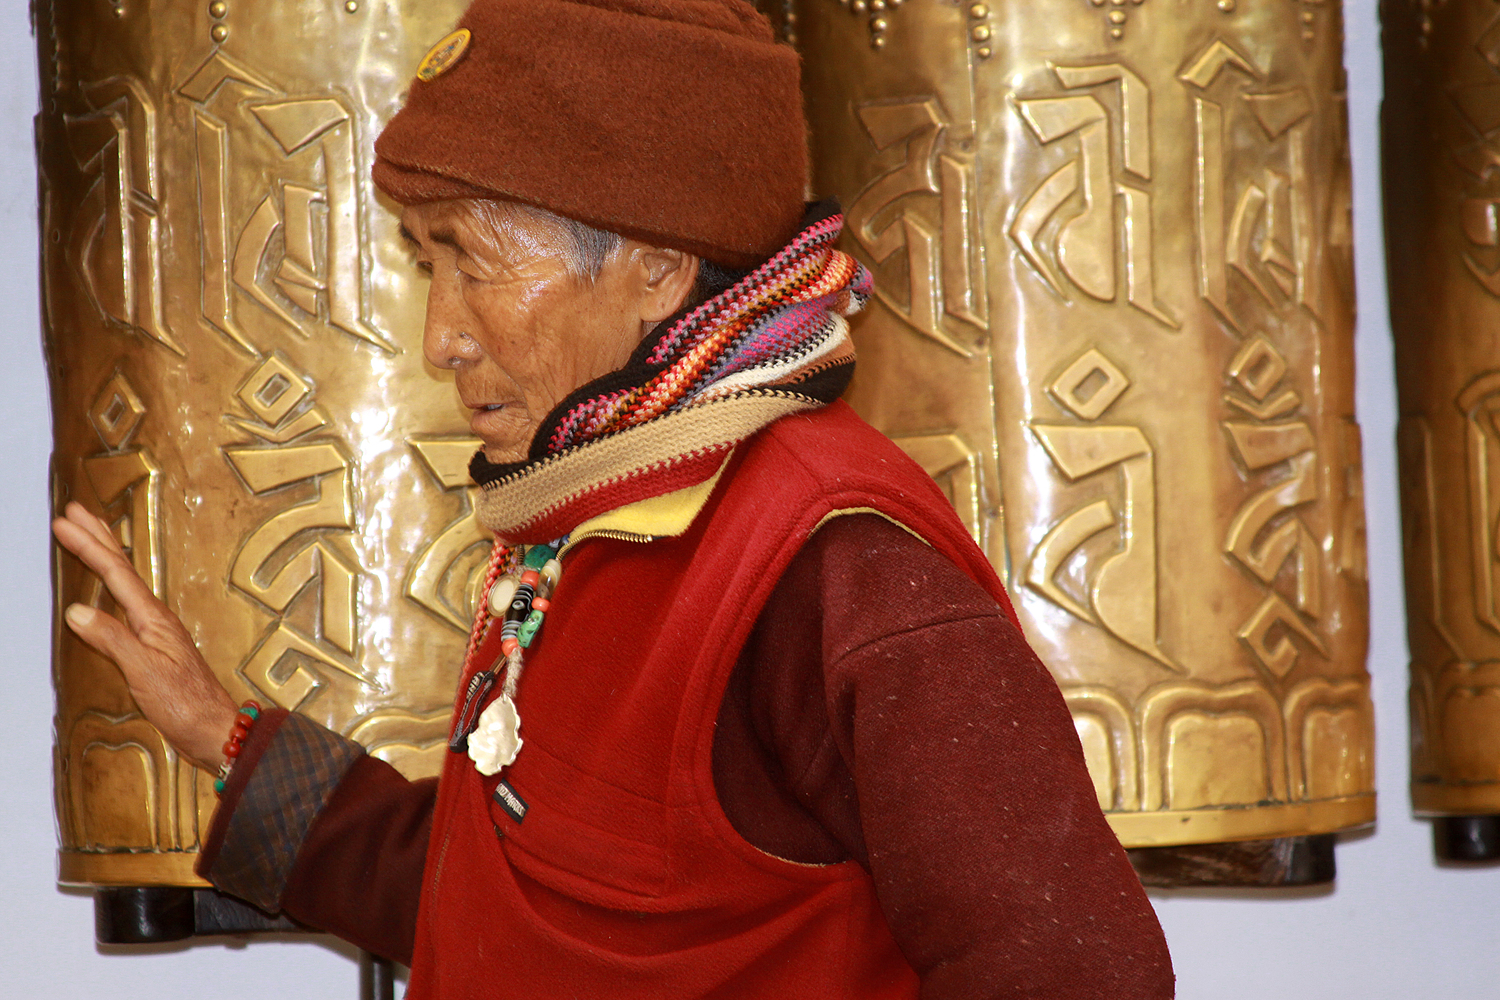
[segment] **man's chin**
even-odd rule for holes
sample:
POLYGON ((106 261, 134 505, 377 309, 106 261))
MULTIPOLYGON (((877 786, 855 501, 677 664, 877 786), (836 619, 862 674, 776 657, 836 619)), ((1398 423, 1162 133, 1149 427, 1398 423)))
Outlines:
POLYGON ((527 450, 524 446, 514 445, 508 445, 498 446, 485 443, 482 448, 485 459, 493 465, 503 465, 512 464, 524 461, 527 457, 527 450))

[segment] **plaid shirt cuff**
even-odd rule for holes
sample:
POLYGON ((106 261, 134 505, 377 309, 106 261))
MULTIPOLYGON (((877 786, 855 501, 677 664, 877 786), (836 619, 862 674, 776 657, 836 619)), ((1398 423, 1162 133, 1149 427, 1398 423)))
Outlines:
POLYGON ((198 873, 223 891, 243 899, 268 913, 276 912, 305 835, 351 765, 365 752, 362 747, 302 716, 275 710, 253 727, 245 749, 232 774, 198 864, 198 873))

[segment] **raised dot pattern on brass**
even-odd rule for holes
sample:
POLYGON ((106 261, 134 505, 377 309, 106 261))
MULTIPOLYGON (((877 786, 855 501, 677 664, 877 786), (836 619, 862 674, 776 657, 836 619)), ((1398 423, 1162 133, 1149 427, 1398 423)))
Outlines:
MULTIPOLYGON (((869 46, 877 52, 886 45, 886 35, 892 24, 892 16, 906 0, 837 0, 837 3, 853 15, 865 17, 867 21, 869 46)), ((794 45, 797 39, 795 28, 797 17, 793 0, 785 0, 783 18, 784 27, 783 37, 794 45)))
POLYGON ((863 43, 865 28, 834 0, 797 3, 817 195, 838 195, 846 209, 845 245, 876 272, 876 298, 854 327, 861 363, 848 399, 935 477, 1009 585, 1028 637, 1063 685, 1106 815, 1127 846, 1281 837, 1355 827, 1374 818, 1360 446, 1353 414, 1350 195, 1337 6, 1323 5, 1310 43, 1301 3, 1192 5, 1104 0, 903 5, 876 51, 863 43))
MULTIPOLYGON (((489 551, 473 515, 465 467, 476 446, 449 383, 425 372, 419 347, 424 289, 369 181, 370 146, 422 55, 462 12, 463 0, 382 5, 351 18, 344 2, 134 0, 121 22, 108 4, 57 2, 37 18, 45 108, 39 120, 46 339, 53 363, 54 506, 77 500, 105 518, 147 584, 180 614, 233 695, 298 710, 365 744, 412 776, 436 772, 457 670, 489 551)), ((140 716, 116 668, 58 627, 56 772, 61 879, 98 884, 196 884, 191 863, 214 805, 210 778, 180 760, 140 716)), ((58 609, 77 601, 115 610, 100 583, 60 550, 55 558, 58 609)))

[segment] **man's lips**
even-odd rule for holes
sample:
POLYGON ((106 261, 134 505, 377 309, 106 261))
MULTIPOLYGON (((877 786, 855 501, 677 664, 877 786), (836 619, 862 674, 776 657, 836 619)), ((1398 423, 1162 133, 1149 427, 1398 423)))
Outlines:
POLYGON ((471 410, 480 411, 499 409, 509 404, 505 402, 481 401, 475 400, 460 393, 459 401, 464 407, 471 410))
POLYGON ((488 403, 468 407, 472 410, 470 425, 472 431, 491 445, 510 443, 516 434, 516 415, 511 404, 505 403, 488 403))

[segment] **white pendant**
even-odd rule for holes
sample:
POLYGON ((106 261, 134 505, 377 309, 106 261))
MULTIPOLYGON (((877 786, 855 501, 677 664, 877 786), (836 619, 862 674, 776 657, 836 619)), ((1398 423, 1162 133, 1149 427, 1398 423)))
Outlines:
POLYGON ((487 595, 487 601, 490 614, 494 617, 502 619, 514 598, 519 586, 519 580, 512 576, 504 576, 497 580, 491 587, 487 595))
POLYGON ((476 729, 468 738, 468 753, 480 774, 492 776, 513 762, 518 754, 523 742, 519 734, 520 722, 516 706, 509 696, 502 694, 488 705, 480 716, 476 729))

